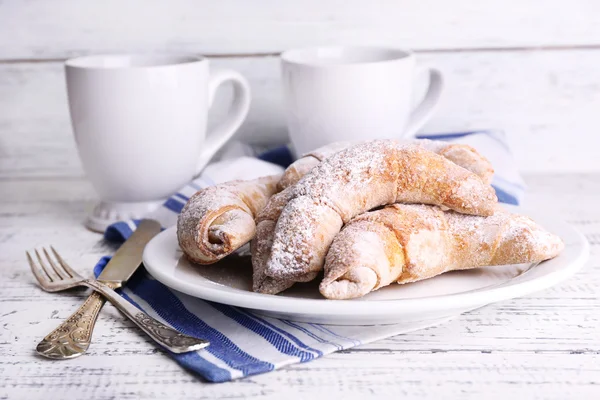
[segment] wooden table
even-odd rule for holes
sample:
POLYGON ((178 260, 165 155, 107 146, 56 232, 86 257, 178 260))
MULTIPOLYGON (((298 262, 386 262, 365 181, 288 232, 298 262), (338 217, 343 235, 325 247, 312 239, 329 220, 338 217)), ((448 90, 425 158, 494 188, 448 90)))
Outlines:
POLYGON ((222 384, 205 383, 179 367, 111 306, 105 308, 96 327, 92 345, 87 355, 73 360, 54 362, 36 356, 33 349, 38 341, 72 312, 86 295, 85 291, 56 294, 45 293, 37 287, 26 263, 24 250, 45 244, 53 243, 79 272, 88 274, 99 257, 114 252, 114 247, 83 227, 81 222, 95 195, 88 182, 80 178, 3 178, 0 182, 0 300, 0 399, 32 399, 237 398, 295 399, 300 398, 412 398, 587 399, 600 398, 600 174, 526 175, 529 188, 526 204, 554 213, 580 229, 591 243, 591 257, 585 268, 571 280, 553 288, 527 297, 499 303, 465 314, 444 325, 398 336, 263 375, 222 384))

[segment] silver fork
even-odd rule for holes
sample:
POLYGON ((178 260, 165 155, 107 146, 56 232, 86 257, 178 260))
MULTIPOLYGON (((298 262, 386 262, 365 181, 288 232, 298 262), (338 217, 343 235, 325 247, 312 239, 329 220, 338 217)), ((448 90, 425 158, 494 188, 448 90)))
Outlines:
MULTIPOLYGON (((34 250, 37 260, 37 264, 29 252, 27 252, 27 257, 32 271, 42 289, 48 292, 56 292, 76 287, 85 286, 98 292, 107 298, 118 310, 122 312, 159 344, 174 353, 183 353, 198 350, 208 346, 210 342, 183 334, 161 323, 140 310, 124 299, 110 287, 94 279, 86 279, 73 270, 51 245, 51 248, 55 261, 46 249, 42 248, 45 259, 41 256, 39 250, 34 250)), ((77 346, 77 328, 63 332, 59 330, 51 332, 52 340, 42 341, 36 350, 46 356, 53 353, 48 347, 60 341, 60 354, 55 354, 52 358, 73 358, 81 353, 71 346, 77 346)), ((90 329, 94 327, 86 327, 90 329)))

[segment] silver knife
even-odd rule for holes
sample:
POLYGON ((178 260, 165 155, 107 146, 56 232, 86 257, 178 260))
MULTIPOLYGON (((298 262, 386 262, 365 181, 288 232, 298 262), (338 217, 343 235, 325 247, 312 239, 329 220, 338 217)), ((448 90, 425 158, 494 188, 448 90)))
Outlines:
MULTIPOLYGON (((86 300, 79 309, 62 324, 43 339, 38 345, 36 349, 39 354, 54 359, 64 359, 77 357, 85 353, 90 344, 93 330, 98 315, 106 300, 102 295, 95 290, 86 300)), ((145 219, 141 221, 134 233, 118 250, 99 276, 97 281, 112 289, 120 288, 129 279, 141 264, 143 251, 147 243, 160 232, 161 226, 157 221, 145 219)), ((150 333, 156 333, 152 337, 160 342, 161 337, 160 332, 172 329, 161 324, 158 326, 151 326, 150 333)), ((160 343, 169 348, 168 343, 160 343)), ((163 332, 172 334, 177 332, 163 332)), ((136 314, 141 314, 138 309, 136 314)), ((133 320, 139 325, 139 321, 133 320)))

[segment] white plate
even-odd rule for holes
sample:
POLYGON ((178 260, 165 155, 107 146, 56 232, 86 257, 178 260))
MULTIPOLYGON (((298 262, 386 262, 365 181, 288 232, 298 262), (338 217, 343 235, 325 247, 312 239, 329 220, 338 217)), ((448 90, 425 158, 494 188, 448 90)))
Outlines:
POLYGON ((318 282, 299 284, 279 295, 268 295, 251 292, 251 267, 249 258, 231 257, 226 261, 209 266, 201 266, 190 263, 183 255, 178 246, 175 227, 169 228, 155 237, 147 246, 143 255, 144 265, 157 280, 174 289, 198 298, 249 309, 264 315, 298 321, 339 325, 364 325, 422 321, 446 318, 495 302, 521 296, 550 287, 572 276, 587 260, 589 253, 589 245, 583 235, 567 224, 556 219, 552 216, 521 210, 516 207, 506 207, 513 211, 531 216, 545 228, 561 237, 565 243, 565 250, 557 258, 538 264, 528 264, 488 267, 465 271, 450 272, 428 280, 404 285, 390 285, 359 299, 349 300, 325 300, 318 292, 318 282))

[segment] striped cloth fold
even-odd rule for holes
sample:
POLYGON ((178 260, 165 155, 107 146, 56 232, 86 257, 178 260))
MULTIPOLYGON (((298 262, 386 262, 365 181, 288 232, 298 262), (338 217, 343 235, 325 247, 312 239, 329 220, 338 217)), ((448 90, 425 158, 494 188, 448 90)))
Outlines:
MULTIPOLYGON (((439 321, 428 321, 411 324, 376 326, 332 326, 295 322, 260 316, 244 309, 201 300, 170 289, 151 277, 144 268, 140 268, 120 292, 124 298, 158 320, 184 333, 209 340, 210 346, 200 351, 183 354, 167 353, 180 365, 211 382, 221 382, 274 370, 287 365, 309 361, 330 353, 443 322, 439 321)), ((279 172, 293 160, 288 147, 281 147, 262 154, 255 158, 244 157, 224 160, 209 166, 199 177, 169 198, 163 205, 146 216, 160 222, 163 228, 175 225, 178 215, 188 198, 198 190, 231 179, 252 178, 279 172)), ((493 185, 501 203, 520 204, 525 187, 516 167, 504 135, 497 131, 475 131, 469 132, 420 136, 424 138, 470 144, 490 160, 496 169, 493 185)), ((105 233, 105 239, 113 241, 125 241, 137 227, 139 221, 121 221, 110 226, 105 233)), ((103 257, 93 270, 97 277, 111 257, 103 257)))

